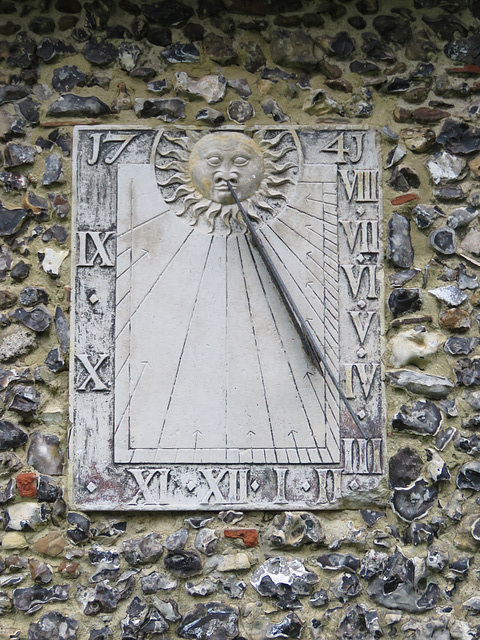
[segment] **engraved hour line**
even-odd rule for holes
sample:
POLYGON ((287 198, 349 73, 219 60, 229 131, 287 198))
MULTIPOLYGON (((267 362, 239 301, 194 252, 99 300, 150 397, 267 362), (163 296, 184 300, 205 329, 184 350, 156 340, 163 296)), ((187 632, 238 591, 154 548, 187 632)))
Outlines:
MULTIPOLYGON (((143 366, 139 376, 132 391, 129 396, 128 402, 121 416, 115 429, 115 433, 117 432, 124 418, 127 411, 129 410, 133 397, 142 377, 147 368, 151 365, 146 361, 142 361, 141 363, 143 366)), ((129 378, 129 388, 131 388, 131 381, 129 378)), ((130 438, 130 428, 129 430, 129 440, 130 438)), ((130 450, 131 448, 129 443, 130 450)))
MULTIPOLYGON (((284 354, 285 354, 291 377, 299 399, 314 442, 318 450, 320 446, 318 443, 308 415, 305 409, 305 405, 296 381, 291 365, 290 360, 286 351, 281 333, 279 330, 276 319, 267 296, 266 290, 259 271, 258 264, 253 254, 252 247, 248 243, 248 247, 261 287, 266 299, 270 314, 279 337, 284 354)), ((298 448, 295 441, 295 446, 298 456, 298 448)))
POLYGON ((132 311, 131 316, 127 322, 119 331, 114 338, 117 339, 128 326, 130 322, 132 317, 136 314, 145 301, 159 281, 187 241, 194 232, 192 229, 188 234, 158 276, 145 295, 134 310, 132 311))
MULTIPOLYGON (((139 262, 145 257, 149 254, 149 250, 143 249, 142 248, 143 254, 140 256, 134 261, 123 271, 122 272, 117 274, 117 280, 130 270, 139 262)), ((118 305, 121 301, 119 301, 118 305)))
MULTIPOLYGON (((210 241, 202 272, 200 277, 197 291, 186 333, 181 352, 178 362, 173 383, 170 394, 166 410, 157 444, 156 449, 160 449, 160 444, 168 415, 169 410, 172 400, 178 375, 182 361, 190 331, 191 324, 194 316, 199 296, 200 289, 202 284, 213 241, 213 236, 210 241)), ((187 238, 191 236, 192 231, 187 238)))
MULTIPOLYGON (((315 249, 316 249, 321 252, 323 250, 317 246, 313 244, 313 242, 303 235, 296 229, 287 224, 286 222, 279 217, 278 216, 277 220, 296 234, 303 239, 315 249)), ((316 234, 319 235, 321 234, 316 234)))
MULTIPOLYGON (((318 278, 313 271, 309 268, 307 264, 302 261, 300 257, 296 254, 282 237, 281 235, 272 228, 270 227, 271 230, 286 247, 298 260, 309 272, 316 281, 323 287, 325 285, 318 278)), ((292 278, 293 280, 293 277, 290 272, 287 271, 292 278)), ((278 256, 277 252, 275 252, 277 256, 280 261, 280 257, 278 256)), ((268 241, 271 247, 271 243, 267 240, 267 243, 268 241)), ((262 232, 262 236, 265 237, 265 236, 262 232)), ((275 251, 275 249, 271 248, 275 251)))
MULTIPOLYGON (((332 333, 329 328, 329 323, 327 317, 321 317, 313 306, 310 300, 306 296, 305 299, 311 307, 315 314, 328 332, 332 339, 337 345, 338 339, 332 333)), ((281 260, 276 250, 271 243, 267 236, 261 232, 262 237, 268 244, 281 263, 281 260)), ((288 271, 285 266, 286 271, 287 271, 299 290, 302 292, 302 290, 295 279, 293 277, 288 271)), ((287 247, 293 254, 293 251, 284 243, 287 247)), ((319 339, 318 335, 315 331, 316 338, 319 339)), ((322 302, 321 298, 317 296, 320 302, 322 302)), ((334 329, 333 324, 331 329, 334 329)), ((322 343, 325 344, 325 339, 322 343)), ((284 241, 281 238, 279 239, 284 241)), ((298 256, 296 256, 299 260, 298 256)), ((324 289, 325 291, 325 286, 324 289)))
MULTIPOLYGON (((331 433, 337 447, 339 444, 333 429, 329 427, 326 414, 325 409, 321 401, 316 388, 311 379, 313 374, 309 371, 304 375, 306 375, 318 402, 324 416, 325 429, 325 433, 327 432, 327 428, 331 433)), ((323 387, 324 395, 325 400, 325 386, 323 387)), ((328 448, 328 445, 322 448, 328 448)))
MULTIPOLYGON (((294 210, 299 213, 315 219, 316 220, 323 220, 323 217, 320 218, 311 213, 302 210, 296 207, 291 204, 287 204, 287 209, 290 208, 294 210)), ((310 184, 308 183, 301 183, 304 184, 310 184)))
MULTIPOLYGON (((262 238, 268 243, 274 253, 281 263, 281 260, 277 252, 273 246, 268 238, 262 232, 261 234, 262 238)), ((321 321, 319 322, 323 323, 325 319, 320 316, 315 308, 307 297, 305 299, 308 303, 317 317, 321 321)), ((303 295, 303 290, 295 279, 285 266, 283 265, 286 271, 291 278, 293 283, 295 284, 302 295, 303 295)), ((316 333, 317 337, 318 339, 318 335, 316 333)))
MULTIPOLYGON (((169 210, 170 209, 167 209, 157 214, 151 218, 145 221, 141 222, 117 235, 117 238, 121 238, 126 235, 131 233, 131 231, 134 231, 148 224, 162 216, 166 214, 169 210)), ((127 251, 128 249, 124 250, 127 251)), ((121 255, 123 254, 118 254, 121 255)))
MULTIPOLYGON (((257 338, 250 301, 243 263, 242 253, 240 247, 240 241, 237 236, 236 240, 243 277, 246 298, 248 306, 253 336, 256 348, 257 359, 262 383, 263 392, 271 436, 272 445, 276 463, 278 463, 278 459, 275 441, 268 400, 264 378, 257 338)), ((251 250, 245 238, 245 242, 251 254, 251 250)), ((255 260, 253 260, 255 268, 256 268, 255 260)))

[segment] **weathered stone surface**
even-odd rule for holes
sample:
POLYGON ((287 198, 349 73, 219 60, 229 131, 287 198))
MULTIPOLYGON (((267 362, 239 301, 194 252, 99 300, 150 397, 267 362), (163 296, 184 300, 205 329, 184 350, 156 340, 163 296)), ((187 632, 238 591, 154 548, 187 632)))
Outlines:
POLYGON ((16 358, 32 351, 37 346, 37 339, 34 332, 22 328, 6 336, 0 343, 0 362, 10 362, 16 358))
POLYGON ((320 543, 324 538, 324 533, 320 521, 313 514, 305 513, 296 513, 286 512, 276 516, 270 526, 265 531, 265 537, 274 546, 278 548, 298 548, 307 543, 320 543))
POLYGON ((58 117, 90 117, 95 118, 110 113, 110 109, 108 105, 95 96, 83 97, 69 93, 67 93, 59 98, 48 107, 47 116, 58 117))
POLYGON ((90 38, 83 50, 83 55, 87 61, 94 65, 101 66, 106 66, 112 63, 117 57, 118 53, 116 47, 111 43, 99 38, 90 38))
POLYGON ((37 431, 31 435, 27 456, 28 464, 35 468, 39 473, 43 473, 49 475, 60 475, 63 473, 64 455, 59 438, 55 435, 37 431))
POLYGON ((12 423, 6 420, 0 420, 0 451, 4 451, 10 449, 19 447, 26 443, 28 439, 28 435, 21 429, 12 423))
POLYGON ((7 207, 2 203, 0 203, 0 236, 8 236, 12 235, 19 230, 21 226, 28 214, 27 210, 22 208, 13 208, 7 207))
POLYGON ((5 513, 5 529, 8 531, 34 530, 43 525, 47 522, 47 517, 48 511, 43 504, 41 505, 34 502, 23 502, 16 503, 8 507, 5 513))
POLYGON ((422 373, 418 373, 412 370, 402 369, 401 370, 388 372, 386 374, 387 380, 392 386, 406 389, 412 393, 423 395, 429 398, 437 399, 446 397, 455 387, 454 383, 446 377, 422 373))
POLYGON ((429 172, 433 183, 436 185, 444 184, 457 181, 463 177, 465 169, 467 165, 467 161, 463 158, 453 155, 445 151, 439 151, 430 156, 425 163, 426 166, 429 172))
POLYGON ((238 635, 238 625, 239 613, 237 607, 216 602, 210 602, 197 604, 194 608, 185 614, 180 623, 177 629, 178 635, 183 638, 194 638, 197 640, 207 640, 210 638, 218 638, 224 640, 231 640, 238 635))
POLYGON ((452 308, 441 312, 439 315, 439 322, 443 328, 453 331, 463 332, 470 329, 472 321, 469 313, 465 310, 457 308, 452 308))
POLYGON ((38 611, 45 604, 52 601, 64 601, 68 599, 69 595, 69 589, 68 585, 56 585, 50 588, 46 588, 41 586, 37 586, 25 588, 14 589, 13 594, 13 600, 15 608, 28 614, 38 611))
POLYGON ((399 412, 395 414, 392 420, 392 426, 395 430, 412 432, 421 435, 435 435, 440 428, 442 419, 440 411, 434 403, 427 400, 428 401, 418 401, 410 408, 405 405, 402 405, 399 412))
POLYGON ((298 601, 298 596, 309 595, 319 580, 315 573, 307 571, 302 562, 298 559, 290 561, 282 557, 274 557, 266 561, 251 574, 250 582, 254 589, 261 595, 265 597, 276 597, 280 608, 293 608, 298 601))
POLYGON ((147 99, 135 98, 134 109, 137 116, 141 118, 157 118, 167 122, 173 122, 178 119, 185 118, 185 102, 182 100, 177 98, 163 99, 147 99))
POLYGON ((50 611, 39 619, 37 622, 32 622, 29 627, 28 636, 28 640, 76 640, 79 624, 77 620, 64 615, 57 611, 50 611))
POLYGON ((46 331, 52 323, 53 319, 47 308, 43 305, 40 305, 29 311, 22 308, 16 309, 11 315, 29 329, 39 333, 46 331))
POLYGON ((143 538, 127 540, 123 542, 123 548, 125 559, 130 565, 135 567, 156 562, 161 556, 163 549, 160 536, 158 533, 151 533, 143 538))
POLYGON ((413 329, 398 333, 390 342, 391 351, 390 364, 397 368, 404 366, 411 363, 421 366, 436 353, 445 340, 444 336, 439 332, 427 332, 424 326, 419 325, 413 329))
POLYGON ((226 78, 222 75, 210 74, 197 79, 189 77, 186 72, 178 72, 176 75, 176 81, 175 90, 178 95, 197 98, 203 98, 207 103, 212 104, 216 103, 222 100, 226 92, 226 78))
POLYGON ((388 225, 388 257, 394 265, 400 268, 408 268, 413 265, 414 257, 414 253, 411 241, 410 232, 410 223, 408 219, 396 213, 394 213, 390 219, 388 225))
POLYGON ((317 60, 314 54, 314 44, 312 39, 306 34, 299 31, 289 31, 285 29, 279 29, 274 32, 270 46, 272 59, 275 64, 288 67, 294 67, 307 70, 313 69, 317 65, 317 60))

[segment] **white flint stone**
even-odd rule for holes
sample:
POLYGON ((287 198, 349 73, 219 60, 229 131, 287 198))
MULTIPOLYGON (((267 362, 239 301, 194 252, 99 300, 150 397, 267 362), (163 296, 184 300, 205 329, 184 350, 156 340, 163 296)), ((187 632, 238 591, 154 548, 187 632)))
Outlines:
POLYGON ((445 151, 441 151, 429 156, 425 163, 434 184, 439 185, 437 184, 447 183, 459 180, 462 176, 467 164, 467 159, 453 155, 445 151))
POLYGON ((44 257, 42 261, 41 265, 43 269, 47 274, 55 277, 60 275, 60 268, 63 262, 69 254, 69 250, 59 250, 57 251, 51 248, 46 248, 44 252, 44 257))
POLYGON ((398 368, 410 363, 420 363, 426 360, 436 353, 445 340, 445 337, 439 332, 427 332, 423 326, 406 331, 400 333, 392 339, 391 344, 392 356, 391 354, 390 362, 394 367, 398 368))
POLYGON ((186 72, 178 72, 176 75, 176 81, 175 90, 177 94, 188 97, 203 98, 207 103, 212 104, 216 103, 222 100, 226 92, 226 78, 222 75, 208 74, 198 79, 190 77, 186 72))
POLYGON ((438 299, 444 302, 448 305, 454 307, 458 306, 468 299, 468 295, 463 292, 455 285, 450 285, 441 287, 430 290, 428 292, 438 299))
POLYGON ((17 531, 21 531, 25 529, 35 529, 47 522, 44 505, 32 502, 23 502, 9 506, 6 513, 6 520, 8 520, 6 527, 8 530, 17 531))

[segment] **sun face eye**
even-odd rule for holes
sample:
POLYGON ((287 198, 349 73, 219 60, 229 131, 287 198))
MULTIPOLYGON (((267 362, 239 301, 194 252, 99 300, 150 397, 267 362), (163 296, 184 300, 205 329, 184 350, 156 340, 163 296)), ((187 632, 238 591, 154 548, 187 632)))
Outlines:
POLYGON ((238 155, 240 156, 236 156, 233 160, 233 164, 236 166, 243 166, 247 165, 250 159, 250 158, 244 155, 238 155))
POLYGON ((207 157, 207 162, 210 166, 215 167, 219 167, 222 161, 222 160, 219 156, 215 155, 208 158, 207 157))

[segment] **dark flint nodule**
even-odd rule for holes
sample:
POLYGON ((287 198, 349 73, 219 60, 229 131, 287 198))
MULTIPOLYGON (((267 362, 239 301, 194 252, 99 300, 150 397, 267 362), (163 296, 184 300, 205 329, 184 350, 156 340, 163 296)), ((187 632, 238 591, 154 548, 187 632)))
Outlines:
POLYGON ((94 96, 83 97, 68 93, 59 98, 48 107, 47 116, 60 117, 98 117, 110 113, 110 107, 98 98, 94 96))
POLYGON ((38 502, 45 502, 52 503, 56 501, 61 494, 61 490, 52 479, 45 475, 41 475, 38 479, 37 486, 37 492, 36 497, 38 502))
POLYGON ((5 400, 9 402, 9 409, 19 414, 24 418, 33 417, 39 406, 41 394, 34 387, 19 385, 5 395, 5 400))
POLYGON ((200 61, 200 52, 194 44, 189 43, 185 44, 173 44, 165 49, 161 54, 168 62, 175 63, 195 63, 200 61))
POLYGON ((165 567, 173 573, 182 577, 188 577, 200 574, 202 570, 202 563, 199 555, 195 552, 191 551, 177 550, 178 551, 168 552, 164 560, 165 567))
POLYGON ((51 611, 44 615, 37 621, 31 623, 29 627, 28 636, 28 640, 75 640, 79 624, 77 620, 67 617, 57 611, 51 611))
POLYGON ((473 349, 477 347, 480 343, 480 338, 465 338, 453 336, 450 336, 447 340, 444 346, 445 351, 452 355, 466 355, 470 354, 473 349))
POLYGON ((50 588, 46 588, 39 585, 35 586, 26 588, 18 588, 13 590, 13 600, 15 608, 28 614, 33 613, 41 608, 45 604, 51 601, 66 601, 69 597, 69 585, 56 585, 50 588))
POLYGON ((73 512, 69 512, 67 516, 67 522, 75 527, 72 529, 68 529, 67 534, 70 540, 75 544, 77 544, 86 540, 89 538, 90 530, 90 521, 84 516, 80 514, 73 512))
POLYGON ((394 430, 401 431, 408 431, 422 435, 435 435, 440 427, 442 419, 441 413, 437 406, 429 400, 417 401, 411 408, 405 405, 401 405, 399 413, 395 414, 392 420, 392 426, 394 430))
POLYGON ((457 360, 458 367, 454 369, 458 385, 469 386, 480 385, 480 361, 477 359, 464 358, 457 360))
POLYGON ((403 314, 415 312, 421 309, 423 302, 423 296, 421 290, 417 288, 409 289, 400 288, 395 290, 389 295, 388 302, 388 307, 395 319, 396 318, 403 314))
POLYGON ((28 439, 28 435, 21 429, 9 421, 4 420, 0 420, 0 451, 5 451, 9 449, 14 449, 19 447, 26 443, 28 439))
POLYGON ((421 474, 423 468, 423 464, 422 460, 416 451, 408 447, 401 449, 389 459, 389 480, 391 488, 403 488, 407 487, 413 482, 417 480, 421 474))
POLYGON ((434 250, 444 255, 450 255, 456 252, 456 234, 453 229, 445 227, 434 231, 430 234, 429 239, 430 244, 434 250))
POLYGON ((347 570, 355 572, 360 568, 360 560, 358 557, 351 554, 332 553, 321 555, 313 558, 314 562, 323 569, 328 570, 347 570))
POLYGON ((480 491, 480 461, 472 461, 461 466, 457 475, 457 487, 461 489, 471 489, 475 491, 480 491))
POLYGON ((460 435, 454 442, 454 447, 459 451, 461 451, 470 455, 478 455, 480 452, 480 436, 474 434, 470 436, 460 435))
POLYGON ((270 625, 268 632, 268 638, 291 638, 296 639, 301 637, 304 628, 304 624, 300 618, 294 613, 290 613, 278 623, 270 625))
POLYGON ((63 42, 62 41, 52 37, 45 37, 39 44, 36 50, 36 56, 44 62, 48 63, 54 61, 59 56, 68 55, 72 55, 76 53, 75 49, 72 45, 68 45, 63 42))
POLYGON ((9 236, 14 234, 21 226, 23 222, 28 215, 28 211, 23 208, 18 208, 10 209, 6 207, 0 201, 0 236, 9 236))
POLYGON ((414 252, 411 241, 410 232, 410 221, 403 216, 394 212, 388 223, 388 257, 396 267, 402 268, 406 269, 412 267, 414 260, 414 252))
POLYGON ((213 640, 231 640, 238 635, 238 608, 219 602, 210 602, 208 603, 199 603, 184 615, 177 629, 178 635, 183 638, 190 638, 198 640, 208 640, 210 637, 213 640))
POLYGON ((26 263, 22 260, 14 265, 11 271, 10 275, 12 279, 17 282, 20 282, 24 280, 29 276, 30 270, 30 265, 26 263))
POLYGON ((408 522, 423 518, 433 506, 438 495, 438 488, 436 484, 430 485, 423 479, 420 479, 411 486, 406 488, 399 488, 394 490, 391 502, 394 510, 400 518, 408 522))
POLYGON ((37 332, 43 332, 47 330, 52 323, 53 319, 47 308, 43 305, 39 305, 30 311, 20 308, 15 310, 11 315, 13 317, 30 329, 37 332))
POLYGON ((99 38, 91 38, 87 43, 83 50, 83 55, 87 61, 94 65, 101 66, 106 66, 113 62, 117 59, 118 52, 115 46, 111 43, 99 38))

